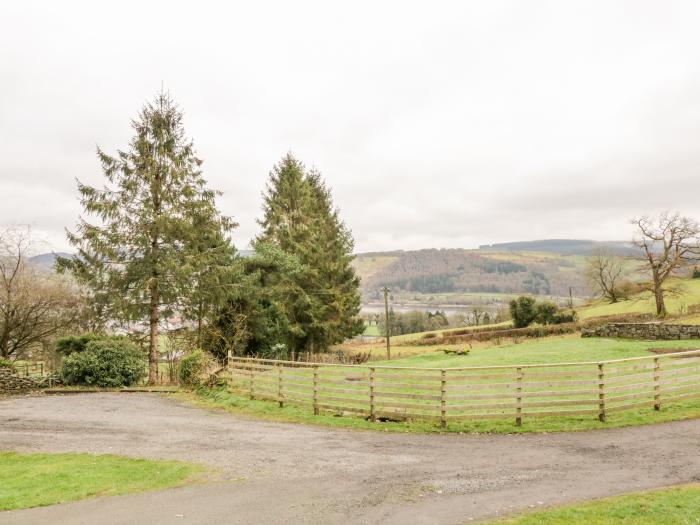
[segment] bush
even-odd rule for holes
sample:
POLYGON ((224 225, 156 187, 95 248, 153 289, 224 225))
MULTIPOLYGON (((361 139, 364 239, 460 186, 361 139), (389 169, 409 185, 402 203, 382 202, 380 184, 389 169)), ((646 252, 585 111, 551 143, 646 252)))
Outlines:
POLYGON ((535 306, 536 302, 534 298, 526 296, 522 296, 510 301, 510 310, 513 321, 514 328, 523 328, 528 326, 535 321, 537 314, 535 306))
POLYGON ((197 386, 202 384, 208 377, 208 371, 213 367, 214 361, 212 357, 207 353, 200 349, 196 349, 181 359, 179 364, 178 377, 181 384, 189 386, 197 386))
POLYGON ((0 368, 9 368, 14 370, 15 367, 13 363, 7 359, 3 358, 0 358, 0 368))
POLYGON ((557 322, 555 320, 559 309, 557 305, 551 302, 546 301, 536 304, 535 309, 536 316, 535 320, 539 323, 545 325, 551 324, 555 324, 557 322))
POLYGON ((568 311, 560 311, 556 313, 553 317, 553 324, 573 323, 577 321, 577 313, 573 309, 568 311))
POLYGON ((84 350, 74 352, 65 359, 61 371, 61 375, 65 384, 70 385, 80 385, 106 387, 130 386, 138 382, 145 374, 145 362, 142 354, 135 344, 123 337, 95 338, 86 344, 84 350))
POLYGON ((92 341, 100 338, 101 337, 93 333, 86 333, 81 335, 58 338, 55 343, 55 348, 57 352, 65 356, 70 355, 75 352, 81 352, 85 351, 87 344, 92 341))

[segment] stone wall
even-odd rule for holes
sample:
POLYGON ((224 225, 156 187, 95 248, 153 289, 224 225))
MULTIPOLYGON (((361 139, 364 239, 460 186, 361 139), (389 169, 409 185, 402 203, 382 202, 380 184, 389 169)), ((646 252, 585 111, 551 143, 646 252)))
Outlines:
POLYGON ((46 381, 42 379, 38 379, 31 377, 21 377, 13 369, 5 367, 0 367, 0 393, 14 393, 41 388, 47 386, 46 381))
POLYGON ((610 323, 582 331, 582 337, 615 337, 645 340, 667 340, 690 339, 700 339, 700 325, 660 324, 662 323, 610 323))

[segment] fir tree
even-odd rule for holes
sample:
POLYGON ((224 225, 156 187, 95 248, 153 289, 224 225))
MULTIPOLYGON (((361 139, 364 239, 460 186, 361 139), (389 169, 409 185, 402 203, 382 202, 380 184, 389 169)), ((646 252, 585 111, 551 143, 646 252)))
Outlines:
POLYGON ((331 345, 362 332, 363 324, 357 317, 360 305, 359 281, 351 265, 353 244, 352 235, 340 219, 338 210, 334 207, 330 191, 317 171, 307 172, 302 164, 289 153, 273 168, 264 198, 263 217, 259 222, 263 230, 255 242, 256 246, 271 244, 297 259, 302 268, 296 276, 297 291, 288 295, 287 305, 292 320, 287 343, 293 351, 325 351, 331 345))
POLYGON ((203 249, 202 231, 218 239, 236 225, 217 212, 215 205, 216 192, 208 189, 200 169, 201 161, 195 154, 193 143, 185 136, 182 113, 169 96, 161 93, 154 101, 146 104, 132 124, 135 134, 130 142, 128 151, 119 151, 115 158, 98 149, 98 154, 108 185, 101 189, 78 183, 82 206, 87 214, 98 219, 93 223, 81 218, 76 232, 68 232, 68 239, 78 250, 78 258, 59 261, 59 267, 70 269, 78 279, 92 289, 96 303, 108 306, 111 317, 123 321, 149 321, 149 384, 157 381, 159 320, 171 315, 178 306, 196 297, 197 287, 214 259, 212 250, 203 249))
POLYGON ((224 305, 229 295, 237 286, 237 278, 235 266, 236 250, 230 240, 225 236, 225 232, 237 225, 217 214, 215 208, 209 208, 210 215, 197 215, 194 219, 194 229, 196 233, 191 248, 197 260, 197 269, 192 273, 191 290, 182 298, 181 307, 184 318, 196 322, 196 345, 201 348, 206 327, 217 314, 217 310, 224 305))

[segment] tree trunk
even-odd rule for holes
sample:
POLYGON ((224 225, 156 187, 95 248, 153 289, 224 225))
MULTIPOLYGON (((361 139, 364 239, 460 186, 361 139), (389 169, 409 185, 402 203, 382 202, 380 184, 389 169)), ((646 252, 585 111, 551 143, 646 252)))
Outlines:
POLYGON ((203 314, 203 305, 201 299, 198 304, 197 323, 197 347, 201 349, 202 347, 202 336, 203 314))
POLYGON ((156 385, 158 381, 158 303, 158 292, 156 287, 153 285, 151 286, 150 317, 149 321, 150 327, 149 362, 149 385, 156 385))
POLYGON ((654 294, 655 298, 656 306, 656 313, 657 317, 661 318, 666 317, 667 313, 665 303, 663 290, 659 286, 655 286, 654 294))

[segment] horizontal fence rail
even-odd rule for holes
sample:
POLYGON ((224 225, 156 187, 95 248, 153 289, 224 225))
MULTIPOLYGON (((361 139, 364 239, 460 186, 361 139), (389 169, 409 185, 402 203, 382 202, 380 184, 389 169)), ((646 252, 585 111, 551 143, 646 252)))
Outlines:
POLYGON ((14 368, 20 377, 45 377, 45 371, 44 362, 32 362, 26 363, 14 364, 14 368))
POLYGON ((486 366, 455 368, 429 368, 328 364, 232 357, 228 362, 229 388, 250 398, 276 401, 281 408, 286 404, 307 406, 314 414, 327 413, 360 415, 371 420, 432 420, 444 427, 450 421, 489 419, 512 419, 519 427, 525 418, 560 416, 591 416, 604 422, 608 414, 647 407, 659 410, 663 404, 700 397, 700 349, 652 356, 592 362, 486 366))

